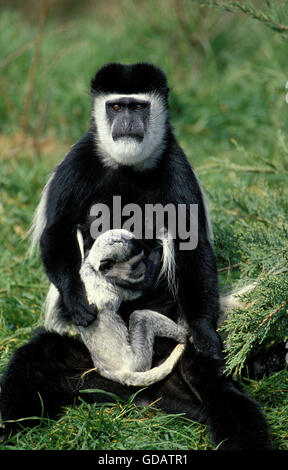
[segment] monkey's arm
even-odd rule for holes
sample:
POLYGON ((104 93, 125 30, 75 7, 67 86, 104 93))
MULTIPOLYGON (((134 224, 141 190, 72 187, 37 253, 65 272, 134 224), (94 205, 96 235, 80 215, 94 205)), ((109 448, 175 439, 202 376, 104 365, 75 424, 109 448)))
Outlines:
MULTIPOLYGON (((85 179, 77 170, 80 164, 81 146, 79 142, 70 152, 64 160, 57 168, 48 190, 47 201, 45 209, 46 223, 40 241, 41 256, 48 277, 60 292, 67 310, 64 315, 76 325, 86 326, 94 320, 97 312, 96 308, 88 305, 85 292, 79 273, 81 261, 81 257, 76 235, 76 228, 85 215, 85 203, 89 189, 85 183, 85 179)), ((86 155, 88 162, 90 155, 86 155)), ((85 147, 84 141, 81 145, 85 147)))
POLYGON ((97 308, 88 304, 84 287, 79 275, 80 263, 80 256, 79 247, 76 238, 76 233, 73 232, 70 226, 63 228, 56 223, 45 229, 41 237, 40 243, 42 260, 47 274, 50 280, 57 288, 61 295, 66 308, 61 310, 63 317, 76 325, 88 326, 95 318, 97 313, 97 308))
POLYGON ((179 250, 176 255, 176 264, 182 266, 181 272, 178 273, 178 302, 179 314, 186 320, 189 325, 195 348, 208 356, 222 356, 222 342, 216 330, 219 307, 218 288, 216 266, 213 252, 209 242, 200 239, 197 249, 191 253, 179 250))
POLYGON ((198 204, 198 240, 196 248, 187 250, 180 249, 180 239, 175 239, 175 253, 176 275, 178 283, 178 289, 177 298, 180 316, 184 317, 190 327, 195 347, 208 356, 222 356, 222 346, 220 338, 216 331, 219 312, 219 300, 217 271, 215 257, 209 238, 207 215, 203 195, 198 181, 186 158, 179 147, 175 152, 177 157, 174 162, 174 171, 171 177, 171 191, 170 196, 176 205, 180 202, 187 205, 186 223, 190 223, 190 204, 198 204))

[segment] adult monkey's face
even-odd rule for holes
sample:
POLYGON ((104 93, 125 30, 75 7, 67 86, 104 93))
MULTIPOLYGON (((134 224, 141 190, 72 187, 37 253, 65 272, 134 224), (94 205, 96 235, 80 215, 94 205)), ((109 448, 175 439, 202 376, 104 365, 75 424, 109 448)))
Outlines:
POLYGON ((112 137, 115 142, 124 139, 124 141, 130 139, 135 140, 140 143, 143 141, 149 121, 150 109, 150 101, 137 99, 129 97, 119 97, 117 100, 115 96, 111 101, 106 100, 106 114, 111 127, 111 131, 112 137))
POLYGON ((92 82, 93 108, 93 115, 96 131, 95 137, 97 148, 100 152, 106 165, 110 166, 129 165, 140 169, 152 168, 156 163, 165 145, 165 135, 167 131, 168 111, 167 99, 168 95, 168 89, 166 83, 166 78, 162 71, 149 64, 139 64, 128 66, 117 64, 108 64, 99 71, 92 82))

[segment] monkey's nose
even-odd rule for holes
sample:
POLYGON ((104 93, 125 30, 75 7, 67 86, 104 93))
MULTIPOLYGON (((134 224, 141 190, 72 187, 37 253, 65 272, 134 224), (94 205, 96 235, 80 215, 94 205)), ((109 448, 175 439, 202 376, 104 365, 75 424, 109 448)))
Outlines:
POLYGON ((116 141, 121 138, 126 137, 135 139, 139 142, 143 141, 144 135, 144 128, 142 123, 140 122, 135 122, 132 120, 128 118, 121 118, 116 121, 113 126, 112 133, 112 137, 114 141, 116 141))

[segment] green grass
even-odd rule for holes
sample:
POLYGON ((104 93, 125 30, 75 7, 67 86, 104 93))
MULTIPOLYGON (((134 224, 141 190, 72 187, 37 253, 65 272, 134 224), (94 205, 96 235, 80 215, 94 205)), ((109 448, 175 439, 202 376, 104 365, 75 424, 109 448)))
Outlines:
POLYGON ((124 403, 119 402, 108 405, 89 405, 82 400, 77 406, 64 410, 63 416, 56 421, 43 420, 37 428, 29 431, 24 430, 15 435, 3 445, 4 449, 12 448, 16 445, 19 450, 31 449, 38 450, 126 450, 165 450, 208 449, 212 448, 208 438, 205 426, 194 423, 180 415, 166 415, 152 407, 138 408, 130 402, 124 403))
MULTIPOLYGON (((36 19, 15 9, 2 8, 0 15, 0 225, 0 367, 2 371, 15 349, 26 342, 32 331, 41 321, 41 308, 48 286, 38 255, 31 259, 27 255, 29 240, 25 237, 42 189, 51 171, 72 145, 88 128, 90 116, 89 81, 99 66, 110 61, 129 63, 140 61, 154 62, 166 71, 171 85, 171 119, 178 139, 197 172, 207 194, 213 223, 220 285, 222 291, 258 279, 258 288, 246 299, 252 302, 248 308, 232 313, 225 327, 231 333, 227 369, 239 380, 244 359, 250 350, 288 339, 287 278, 288 228, 287 224, 288 174, 287 104, 285 100, 285 84, 288 79, 287 58, 287 39, 247 17, 200 9, 193 1, 156 1, 135 2, 130 1, 100 2, 100 8, 75 10, 68 18, 51 10, 40 37, 36 19), (180 14, 182 4, 186 15, 180 14)), ((61 419, 54 422, 45 420, 34 430, 22 432, 0 445, 1 449, 81 449, 213 449, 206 427, 180 417, 166 415, 151 407, 144 409, 120 402, 106 406, 81 404, 67 408, 61 419)), ((270 424, 275 448, 288 450, 288 374, 285 370, 258 381, 242 382, 263 407, 270 424)))

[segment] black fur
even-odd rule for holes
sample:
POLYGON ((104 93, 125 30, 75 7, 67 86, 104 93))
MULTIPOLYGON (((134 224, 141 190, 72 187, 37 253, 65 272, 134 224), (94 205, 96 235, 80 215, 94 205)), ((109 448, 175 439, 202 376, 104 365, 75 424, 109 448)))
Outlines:
MULTIPOLYGON (((2 418, 6 423, 3 431, 5 436, 23 426, 33 426, 40 422, 34 417, 48 416, 56 419, 61 412, 61 406, 75 404, 79 395, 89 403, 99 402, 104 403, 112 399, 103 393, 89 393, 81 394, 81 390, 89 388, 111 392, 126 400, 138 389, 133 387, 127 387, 103 378, 93 371, 81 378, 82 373, 93 366, 89 352, 81 342, 71 337, 43 331, 15 352, 1 380, 0 408, 2 413, 2 418), (15 422, 8 421, 23 418, 29 418, 23 421, 15 422)), ((208 358, 195 350, 193 346, 189 347, 181 361, 171 375, 161 382, 157 383, 138 393, 134 403, 144 405, 156 401, 159 408, 170 413, 185 413, 186 417, 209 425, 214 442, 220 444, 220 449, 269 449, 271 444, 265 419, 257 403, 222 374, 224 364, 223 360, 208 358)), ((156 348, 155 363, 173 347, 173 340, 160 339, 156 348)))
MULTIPOLYGON (((159 406, 166 411, 184 411, 190 418, 210 423, 216 445, 225 438, 224 448, 270 448, 270 440, 264 418, 258 406, 245 394, 237 389, 230 379, 224 378, 222 373, 224 365, 221 340, 216 332, 219 304, 215 257, 207 234, 205 212, 200 187, 194 174, 168 123, 161 156, 153 169, 139 172, 130 167, 121 166, 117 169, 105 168, 102 162, 94 139, 96 130, 92 121, 90 129, 74 146, 56 170, 49 190, 47 209, 47 224, 40 241, 42 259, 48 276, 61 293, 71 319, 76 324, 89 325, 97 314, 88 304, 79 278, 80 256, 75 232, 78 225, 90 226, 89 209, 95 203, 104 203, 111 208, 113 195, 122 196, 122 206, 132 202, 144 208, 144 204, 199 204, 199 222, 198 245, 194 251, 180 251, 179 246, 180 239, 175 239, 175 252, 178 293, 176 302, 165 283, 160 284, 155 290, 136 301, 121 306, 121 313, 126 320, 133 309, 150 308, 165 314, 174 320, 184 315, 189 324, 194 343, 171 376, 162 382, 149 387, 140 397, 150 402, 160 397, 159 406)), ((41 395, 46 412, 52 416, 58 413, 63 404, 70 404, 77 395, 79 389, 87 385, 112 391, 125 398, 131 394, 131 390, 93 374, 88 374, 85 385, 79 384, 79 376, 83 370, 92 366, 88 351, 77 340, 50 333, 44 333, 16 352, 2 380, 1 411, 5 420, 40 413, 38 391, 41 395)), ((162 71, 151 65, 122 66, 118 64, 109 64, 99 71, 92 82, 92 94, 109 92, 128 93, 155 91, 166 100, 168 95, 166 78, 162 71)), ((159 339, 155 346, 155 363, 166 358, 171 351, 171 342, 159 339)), ((85 248, 89 249, 93 242, 87 229, 84 238, 85 248)), ((99 400, 99 395, 89 396, 89 400, 99 400)))
MULTIPOLYGON (((177 143, 170 128, 167 129, 165 149, 157 167, 150 170, 139 172, 132 168, 123 166, 116 170, 105 168, 97 154, 94 139, 94 129, 92 129, 76 144, 57 168, 48 193, 47 224, 40 240, 42 259, 48 276, 62 294, 71 316, 73 322, 84 326, 92 321, 94 317, 84 297, 84 290, 79 278, 80 256, 74 228, 79 224, 89 223, 89 209, 97 201, 109 206, 112 214, 113 195, 121 196, 122 206, 131 203, 137 204, 144 209, 144 204, 199 204, 199 237, 197 250, 189 251, 179 250, 179 240, 175 240, 177 273, 179 281, 179 307, 181 314, 186 315, 192 329, 201 330, 206 329, 205 338, 201 345, 201 336, 195 332, 195 340, 199 348, 207 351, 206 336, 211 337, 210 346, 211 352, 221 354, 222 348, 215 331, 218 314, 218 292, 216 267, 214 254, 207 237, 204 208, 200 188, 192 170, 183 152, 177 143)), ((92 245, 93 241, 88 231, 84 241, 87 248, 92 245)))
POLYGON ((96 74, 91 83, 91 90, 92 94, 115 93, 128 94, 139 93, 156 92, 167 98, 169 90, 165 74, 158 68, 151 64, 144 63, 140 63, 132 65, 124 65, 117 63, 111 63, 102 67, 96 74))

